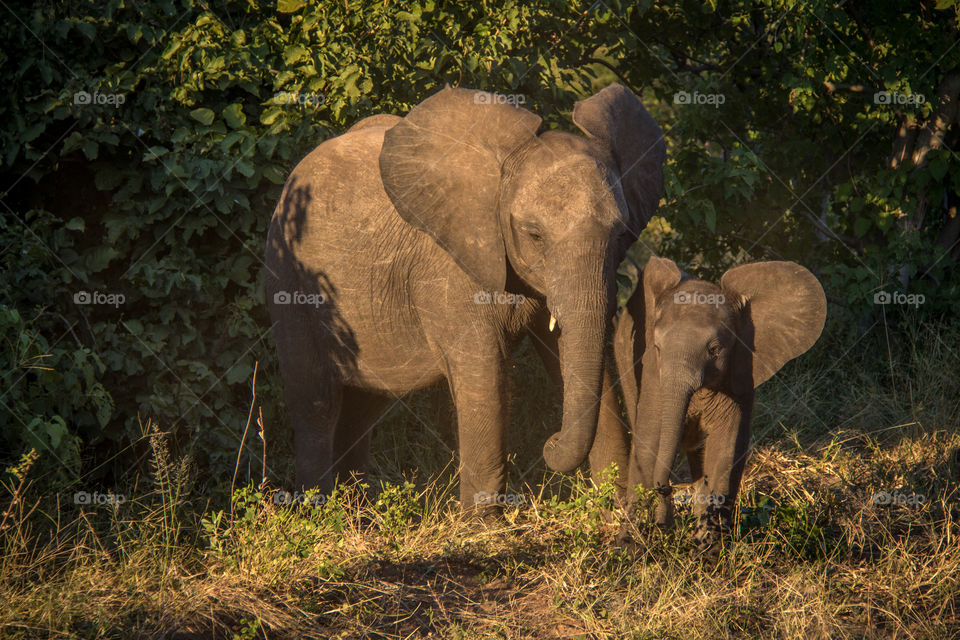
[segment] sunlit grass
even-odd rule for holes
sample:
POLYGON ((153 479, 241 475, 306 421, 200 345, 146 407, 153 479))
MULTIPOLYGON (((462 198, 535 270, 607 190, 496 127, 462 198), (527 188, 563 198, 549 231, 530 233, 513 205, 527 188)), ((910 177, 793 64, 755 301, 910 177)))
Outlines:
POLYGON ((822 344, 760 389, 755 420, 756 443, 747 467, 732 532, 716 558, 695 551, 688 508, 680 506, 678 527, 668 533, 642 527, 633 549, 614 546, 618 523, 605 520, 610 486, 594 487, 582 477, 549 475, 538 456, 544 439, 558 419, 556 395, 528 349, 518 358, 511 439, 511 488, 525 498, 493 524, 463 517, 458 506, 452 451, 457 447, 452 409, 441 393, 425 392, 412 398, 388 417, 375 439, 374 467, 380 472, 307 506, 278 505, 270 486, 248 484, 236 492, 233 503, 210 507, 193 492, 188 463, 170 457, 160 428, 152 431, 154 474, 131 484, 123 502, 75 507, 71 495, 51 496, 31 480, 29 468, 5 477, 3 555, 0 565, 0 634, 4 638, 554 638, 956 638, 960 632, 960 513, 955 453, 960 447, 954 377, 957 339, 935 327, 919 327, 909 343, 885 353, 874 336, 846 356, 835 347, 848 337, 827 333, 822 344))

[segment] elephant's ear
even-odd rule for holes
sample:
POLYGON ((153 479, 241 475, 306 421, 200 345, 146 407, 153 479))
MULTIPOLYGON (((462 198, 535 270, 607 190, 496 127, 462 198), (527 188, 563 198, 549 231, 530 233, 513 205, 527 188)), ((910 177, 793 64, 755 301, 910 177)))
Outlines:
POLYGON ((653 334, 657 301, 668 291, 677 286, 683 278, 683 274, 672 260, 651 256, 642 273, 643 297, 643 312, 635 311, 634 318, 642 318, 644 323, 644 340, 645 348, 653 343, 653 334))
POLYGON ((541 121, 540 117, 524 109, 499 102, 494 95, 479 91, 447 87, 416 106, 399 122, 386 132, 379 159, 381 178, 386 192, 400 216, 410 225, 427 233, 456 260, 462 268, 488 290, 496 291, 504 289, 506 274, 506 253, 496 209, 501 163, 513 151, 536 136, 541 121))
POLYGON ((771 261, 755 263, 736 267, 726 272, 721 279, 721 288, 741 310, 740 325, 737 330, 739 341, 733 364, 737 370, 751 371, 753 387, 758 386, 776 373, 784 364, 808 350, 820 336, 826 317, 826 300, 822 287, 814 275, 802 266, 792 262, 771 261))
POLYGON ((663 188, 663 165, 665 157, 665 144, 662 131, 637 97, 629 90, 617 83, 613 83, 591 97, 576 103, 573 112, 573 121, 586 135, 608 147, 619 165, 621 184, 631 215, 630 233, 635 237, 642 231, 657 209, 663 188))

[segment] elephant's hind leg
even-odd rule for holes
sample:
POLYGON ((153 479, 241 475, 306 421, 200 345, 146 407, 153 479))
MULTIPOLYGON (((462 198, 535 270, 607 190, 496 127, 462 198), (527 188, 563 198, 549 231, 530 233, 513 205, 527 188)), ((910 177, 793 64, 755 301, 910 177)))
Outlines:
POLYGON ((332 491, 335 479, 334 468, 335 430, 339 417, 342 399, 342 387, 334 377, 325 383, 317 380, 295 385, 293 392, 286 392, 288 410, 291 415, 294 432, 296 483, 298 489, 317 488, 326 495, 332 491))
POLYGON ((333 462, 335 472, 339 481, 344 481, 350 478, 351 474, 361 475, 368 471, 372 433, 387 411, 391 400, 386 396, 361 389, 346 387, 343 393, 342 405, 334 439, 335 458, 333 462))
POLYGON ((323 341, 314 335, 316 331, 296 308, 279 311, 275 332, 286 405, 294 435, 296 478, 296 490, 316 488, 327 494, 333 489, 334 438, 341 407, 343 387, 339 370, 330 349, 324 348, 323 341))

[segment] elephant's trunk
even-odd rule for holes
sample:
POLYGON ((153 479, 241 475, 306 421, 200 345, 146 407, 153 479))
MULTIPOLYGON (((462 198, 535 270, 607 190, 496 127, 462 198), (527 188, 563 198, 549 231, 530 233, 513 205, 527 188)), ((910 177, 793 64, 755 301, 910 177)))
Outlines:
POLYGON ((656 524, 665 527, 673 526, 673 512, 672 491, 670 481, 671 470, 683 435, 690 400, 700 381, 690 367, 678 366, 668 361, 665 367, 661 361, 661 374, 659 378, 658 401, 659 441, 653 473, 653 489, 659 493, 655 516, 656 524))
POLYGON ((611 260, 606 255, 606 242, 580 246, 580 255, 558 269, 554 284, 556 295, 548 296, 548 305, 557 318, 560 329, 560 359, 563 382, 563 406, 561 431, 552 435, 544 447, 543 457, 550 468, 560 472, 571 472, 585 460, 591 449, 597 428, 607 332, 613 299, 612 277, 607 277, 611 260))

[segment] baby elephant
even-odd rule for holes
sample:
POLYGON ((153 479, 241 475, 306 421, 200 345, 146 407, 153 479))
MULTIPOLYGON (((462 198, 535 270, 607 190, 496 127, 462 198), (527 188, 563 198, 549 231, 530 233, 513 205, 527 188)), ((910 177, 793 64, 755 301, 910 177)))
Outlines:
MULTIPOLYGON (((699 520, 697 539, 702 545, 714 541, 716 533, 728 526, 748 450, 755 388, 775 374, 785 363, 807 351, 817 340, 825 322, 826 302, 822 286, 808 270, 792 262, 762 262, 740 266, 725 272, 718 286, 683 274, 672 260, 653 257, 643 271, 641 283, 617 321, 614 337, 614 354, 633 438, 628 467, 628 487, 644 486, 659 493, 655 511, 656 524, 667 527, 673 524, 670 472, 679 448, 685 451, 696 488, 692 501, 699 520)), ((628 514, 635 515, 637 496, 630 489, 628 514)), ((601 425, 600 433, 611 433, 611 427, 601 425)), ((601 419, 610 420, 609 411, 601 419)))

